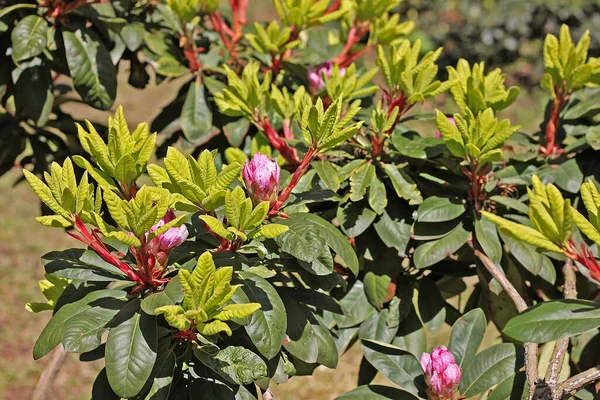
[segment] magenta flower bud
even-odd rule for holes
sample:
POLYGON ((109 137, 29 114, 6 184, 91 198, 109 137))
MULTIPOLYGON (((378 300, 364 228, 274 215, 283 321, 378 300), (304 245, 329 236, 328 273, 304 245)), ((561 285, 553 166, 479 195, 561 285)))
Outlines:
POLYGON ((423 353, 421 357, 421 365, 424 372, 425 380, 428 387, 428 392, 431 398, 438 399, 454 399, 454 394, 458 388, 462 375, 460 367, 456 363, 452 354, 445 346, 438 346, 432 351, 431 355, 427 353, 423 353))
MULTIPOLYGON (((323 78, 323 73, 329 80, 333 67, 333 62, 329 61, 322 64, 317 65, 315 69, 311 66, 308 67, 308 77, 309 85, 319 91, 325 88, 325 82, 323 78)), ((342 77, 345 73, 345 68, 341 68, 340 71, 342 77)))
POLYGON ((242 170, 242 177, 252 200, 255 205, 263 201, 269 201, 271 206, 277 201, 280 179, 280 168, 275 160, 267 156, 260 153, 256 153, 250 162, 246 161, 242 170))
MULTIPOLYGON (((452 124, 456 126, 456 124, 454 118, 450 117, 448 117, 448 119, 452 124)), ((441 132, 438 130, 436 133, 436 138, 441 138, 441 132)))
POLYGON ((160 250, 165 251, 169 250, 182 244, 187 238, 189 233, 185 225, 181 225, 181 226, 169 229, 165 232, 158 236, 160 241, 160 250))
MULTIPOLYGON (((189 233, 185 225, 180 225, 182 226, 171 228, 151 240, 149 244, 150 250, 154 253, 159 250, 162 251, 167 251, 182 244, 187 238, 189 233)), ((162 219, 150 229, 149 233, 153 232, 167 223, 175 219, 175 214, 170 208, 162 219)))

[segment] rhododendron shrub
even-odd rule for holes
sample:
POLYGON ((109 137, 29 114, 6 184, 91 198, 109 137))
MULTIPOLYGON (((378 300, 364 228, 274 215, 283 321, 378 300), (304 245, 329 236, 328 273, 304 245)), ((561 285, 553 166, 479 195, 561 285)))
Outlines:
MULTIPOLYGON (((42 257, 47 278, 39 283, 48 302, 28 304, 31 311, 52 310, 53 316, 35 344, 34 358, 41 358, 55 348, 82 353, 81 360, 105 359, 92 390, 94 398, 198 398, 257 398, 296 375, 310 375, 318 367, 337 368, 339 356, 355 345, 363 354, 356 387, 338 399, 462 398, 593 398, 600 375, 598 337, 600 322, 598 246, 600 242, 597 136, 600 62, 589 55, 588 34, 574 42, 567 26, 545 39, 543 88, 549 90, 548 111, 539 132, 524 132, 503 113, 517 102, 519 87, 507 87, 502 70, 461 60, 442 74, 436 62, 444 50, 423 51, 421 41, 407 39, 415 25, 396 12, 400 0, 274 0, 277 19, 268 23, 247 24, 248 1, 231 0, 227 11, 212 1, 172 0, 160 5, 139 4, 144 27, 142 56, 159 76, 189 76, 174 103, 166 107, 154 123, 130 127, 120 106, 104 127, 84 121, 74 126, 82 151, 42 170, 25 170, 24 176, 49 211, 37 220, 49 228, 62 229, 86 248, 52 252, 42 257), (455 103, 424 114, 421 104, 445 104, 455 103), (372 383, 378 371, 390 380, 386 386, 372 383)), ((67 31, 76 11, 60 10, 36 18, 67 31)), ((14 20, 36 8, 23 5, 6 11, 14 20)), ((15 61, 47 56, 43 49, 34 55, 17 54, 15 61)), ((97 6, 74 2, 84 10, 97 6)), ((12 29, 24 29, 20 19, 12 29)))

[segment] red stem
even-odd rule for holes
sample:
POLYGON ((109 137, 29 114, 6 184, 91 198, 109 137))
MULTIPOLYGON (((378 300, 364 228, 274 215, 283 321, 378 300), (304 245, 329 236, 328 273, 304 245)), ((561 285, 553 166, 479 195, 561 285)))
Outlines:
POLYGON ((290 147, 287 143, 272 126, 269 121, 267 117, 264 117, 257 125, 265 135, 269 141, 272 146, 278 151, 290 166, 297 166, 299 163, 299 158, 296 149, 290 147))
POLYGON ((559 145, 555 143, 556 132, 560 123, 560 114, 569 97, 569 95, 564 86, 560 88, 556 87, 554 88, 555 96, 553 102, 549 120, 545 132, 545 136, 546 144, 545 148, 541 148, 541 153, 547 156, 553 156, 562 153, 563 151, 559 145))
MULTIPOLYGON (((341 67, 345 67, 351 64, 357 57, 350 53, 352 47, 358 43, 363 35, 369 30, 368 24, 366 22, 362 22, 354 25, 351 27, 347 38, 346 43, 344 48, 340 54, 334 58, 333 62, 341 67)), ((364 54, 360 52, 363 51, 362 50, 357 53, 364 54)))
POLYGON ((289 197, 292 191, 298 183, 301 178, 307 171, 312 161, 317 154, 316 150, 311 147, 305 154, 301 163, 294 173, 291 180, 289 185, 283 190, 279 196, 277 201, 274 205, 270 211, 270 215, 276 215, 281 207, 289 197))
POLYGON ((105 261, 110 264, 115 266, 129 277, 133 281, 143 285, 143 281, 132 267, 111 253, 102 241, 97 236, 92 234, 85 226, 82 220, 76 214, 75 219, 74 227, 81 236, 68 232, 67 233, 71 236, 87 245, 105 261))

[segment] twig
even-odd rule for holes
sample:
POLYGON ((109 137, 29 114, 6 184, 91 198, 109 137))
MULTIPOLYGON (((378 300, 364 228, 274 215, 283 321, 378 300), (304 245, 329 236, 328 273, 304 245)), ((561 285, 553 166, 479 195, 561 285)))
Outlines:
POLYGON ((48 391, 52 384, 58 372, 65 361, 67 356, 67 353, 61 343, 54 351, 51 360, 42 373, 37 383, 32 395, 31 400, 44 400, 48 391))
POLYGON ((559 400, 567 397, 573 394, 587 385, 599 379, 600 379, 600 364, 595 367, 593 367, 570 378, 560 384, 554 395, 554 399, 559 400))
MULTIPOLYGON (((571 338, 567 337, 556 341, 550 364, 546 372, 545 380, 547 384, 554 388, 558 381, 570 339, 571 338)), ((576 280, 576 276, 573 267, 573 262, 569 258, 562 269, 565 277, 564 296, 565 299, 576 299, 577 295, 576 280)))
MULTIPOLYGON (((485 254, 478 250, 474 250, 475 256, 479 258, 488 271, 498 282, 512 300, 519 312, 525 311, 528 307, 526 302, 506 276, 485 254)), ((533 343, 525 343, 525 361, 526 371, 529 387, 529 392, 531 397, 535 393, 536 383, 538 376, 537 344, 533 343)))

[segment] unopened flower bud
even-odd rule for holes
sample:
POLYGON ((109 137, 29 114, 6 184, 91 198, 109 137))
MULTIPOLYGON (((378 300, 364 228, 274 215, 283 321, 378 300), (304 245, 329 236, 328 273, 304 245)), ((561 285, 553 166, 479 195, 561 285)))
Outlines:
MULTIPOLYGON (((325 82, 323 78, 323 73, 329 79, 331 75, 333 68, 333 62, 329 61, 322 64, 317 65, 315 69, 311 66, 308 67, 308 77, 309 85, 319 91, 325 88, 325 82)), ((340 71, 342 77, 345 73, 345 68, 341 68, 340 71)))
POLYGON ((427 353, 423 353, 421 357, 421 365, 424 372, 425 380, 428 387, 428 392, 431 399, 454 399, 454 394, 460 383, 462 373, 460 368, 456 363, 452 354, 445 346, 438 346, 433 350, 431 354, 427 353))
POLYGON ((242 177, 252 200, 255 205, 263 201, 269 201, 272 206, 277 200, 280 181, 280 168, 275 160, 257 152, 250 162, 246 161, 242 170, 242 177))

